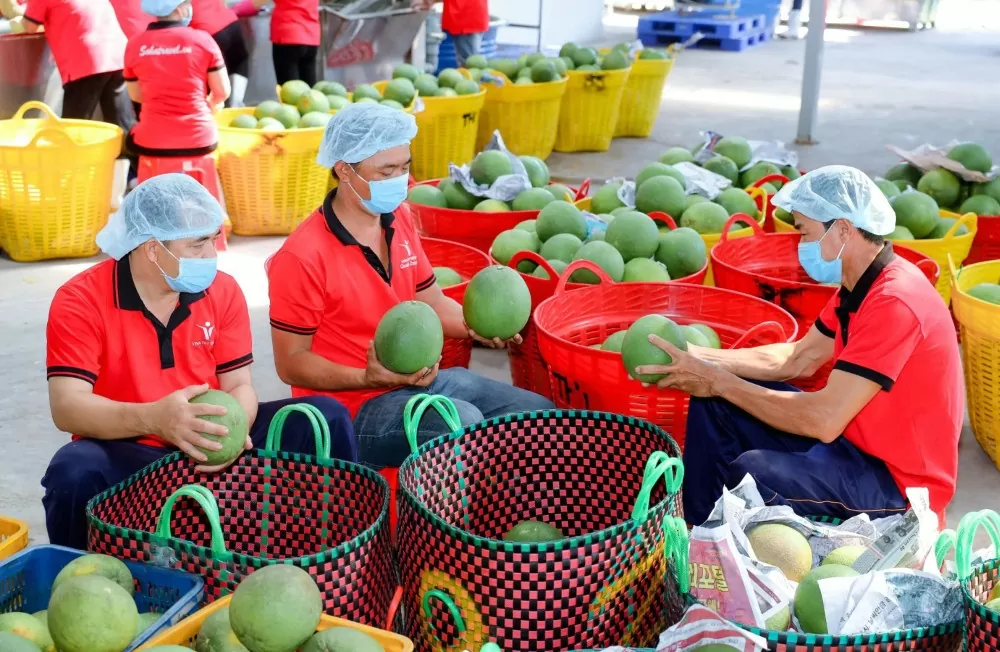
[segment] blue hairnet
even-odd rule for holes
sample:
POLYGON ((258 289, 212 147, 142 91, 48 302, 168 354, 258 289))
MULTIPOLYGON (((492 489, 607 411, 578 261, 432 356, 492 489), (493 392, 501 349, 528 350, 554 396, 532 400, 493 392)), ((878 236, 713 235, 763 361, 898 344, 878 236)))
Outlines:
POLYGON ((316 162, 326 168, 332 168, 339 160, 355 165, 382 151, 402 145, 408 145, 417 134, 416 122, 413 116, 398 109, 374 103, 349 104, 339 111, 327 122, 316 162))
POLYGON ((167 17, 182 4, 187 0, 141 0, 141 9, 143 13, 159 18, 167 17))
POLYGON ((154 238, 162 242, 188 238, 198 238, 214 234, 224 223, 224 214, 217 200, 199 183, 185 174, 173 173, 153 177, 139 185, 125 197, 119 210, 110 216, 108 223, 97 235, 96 241, 101 250, 113 258, 119 260, 144 242, 154 238))
POLYGON ((819 168, 786 184, 772 198, 773 204, 789 212, 795 210, 812 219, 824 223, 839 219, 847 219, 857 228, 878 235, 887 235, 895 229, 895 214, 886 197, 872 179, 858 169, 840 165, 832 165, 819 168))

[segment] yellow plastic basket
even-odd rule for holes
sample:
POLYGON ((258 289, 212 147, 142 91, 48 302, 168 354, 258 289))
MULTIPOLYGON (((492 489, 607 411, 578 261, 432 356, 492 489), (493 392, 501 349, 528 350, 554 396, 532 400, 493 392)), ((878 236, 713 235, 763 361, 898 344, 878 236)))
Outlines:
POLYGON ((1000 283, 1000 260, 978 263, 956 270, 954 261, 949 258, 949 269, 952 280, 952 297, 954 314, 960 328, 962 353, 968 408, 973 431, 977 440, 998 469, 1000 469, 1000 307, 970 296, 966 291, 983 282, 1000 283))
POLYGON ((218 166, 227 208, 235 234, 247 236, 266 235, 288 235, 321 204, 326 194, 331 172, 315 162, 324 131, 322 127, 273 132, 234 128, 228 126, 237 115, 254 113, 254 108, 233 108, 220 111, 215 117, 219 127, 218 166))
POLYGON ((89 257, 99 252, 94 238, 105 224, 109 215, 115 159, 121 154, 123 132, 118 126, 96 121, 59 119, 44 103, 33 101, 23 104, 11 119, 0 121, 0 247, 15 261, 26 262, 59 258, 89 257), (26 119, 23 115, 34 108, 45 114, 41 119, 26 119))
MULTIPOLYGON (((674 55, 669 59, 637 59, 632 63, 631 70, 625 89, 614 137, 635 137, 644 138, 650 135, 659 112, 663 90, 674 63, 674 55)), ((600 54, 608 54, 611 49, 601 49, 600 54)))
POLYGON ((631 69, 592 72, 568 71, 568 85, 562 104, 554 149, 561 152, 596 151, 606 151, 610 146, 617 124, 624 91, 631 69))
POLYGON ((564 78, 555 81, 528 85, 516 85, 507 80, 504 86, 482 84, 487 94, 480 118, 476 150, 481 151, 489 141, 495 131, 499 130, 507 148, 517 155, 527 155, 545 159, 551 154, 556 138, 562 101, 568 86, 568 80, 564 78))
POLYGON ((448 97, 422 97, 423 110, 414 109, 418 132, 411 145, 412 164, 411 173, 417 181, 448 177, 450 163, 462 165, 471 161, 475 155, 480 115, 486 99, 486 90, 481 90, 476 94, 448 97))
POLYGON ((12 517, 0 516, 0 560, 10 557, 27 546, 29 529, 26 523, 12 517))
MULTIPOLYGON (((200 628, 207 617, 229 605, 232 595, 223 597, 189 616, 169 629, 152 638, 138 650, 147 650, 156 646, 175 645, 193 647, 200 628)), ((323 614, 316 630, 321 631, 335 627, 346 627, 366 633, 377 641, 386 652, 412 652, 414 648, 413 643, 407 638, 397 634, 337 618, 323 614)))
POLYGON ((957 214, 945 211, 940 211, 941 216, 956 219, 956 223, 943 238, 926 240, 907 240, 899 242, 909 248, 924 254, 934 259, 938 264, 941 271, 936 287, 947 305, 950 301, 952 290, 952 280, 949 265, 949 254, 955 265, 960 266, 969 255, 978 227, 978 218, 974 213, 968 213, 961 216, 957 214), (958 229, 963 225, 968 228, 968 233, 963 235, 955 235, 958 229))

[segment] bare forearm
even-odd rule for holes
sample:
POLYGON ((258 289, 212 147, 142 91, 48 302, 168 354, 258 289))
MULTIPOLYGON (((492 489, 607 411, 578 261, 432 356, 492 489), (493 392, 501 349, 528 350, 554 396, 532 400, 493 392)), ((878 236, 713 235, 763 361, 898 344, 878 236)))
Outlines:
POLYGON ((97 395, 86 393, 76 393, 66 396, 54 397, 51 403, 52 418, 55 424, 61 431, 93 439, 112 440, 128 439, 156 433, 152 432, 150 409, 151 404, 117 402, 97 395))
POLYGON ((781 391, 769 389, 744 380, 730 373, 720 372, 715 382, 713 394, 728 401, 776 429, 786 432, 826 442, 833 441, 840 434, 839 430, 830 427, 837 419, 827 408, 828 403, 817 393, 781 391))
POLYGON ((247 418, 247 423, 252 425, 255 421, 258 409, 258 395, 251 384, 241 384, 229 390, 228 393, 232 396, 239 402, 245 413, 247 418))
POLYGON ((440 318, 445 336, 450 338, 461 339, 469 338, 469 334, 465 324, 463 309, 461 304, 450 298, 445 296, 441 296, 433 307, 440 318))
POLYGON ((780 381, 796 377, 790 370, 789 365, 794 349, 794 345, 786 342, 745 349, 725 349, 721 350, 690 346, 689 350, 698 358, 713 363, 738 377, 764 381, 780 381))
POLYGON ((334 363, 308 350, 302 350, 288 355, 284 362, 277 365, 279 377, 287 384, 319 391, 343 391, 369 388, 365 380, 365 370, 334 363))

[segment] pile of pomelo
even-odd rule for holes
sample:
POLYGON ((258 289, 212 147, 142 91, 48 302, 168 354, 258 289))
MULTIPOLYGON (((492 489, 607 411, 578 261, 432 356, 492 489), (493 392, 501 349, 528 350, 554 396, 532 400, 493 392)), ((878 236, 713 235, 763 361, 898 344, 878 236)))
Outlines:
POLYGON ((478 80, 468 79, 460 72, 453 68, 443 69, 437 76, 422 71, 414 65, 404 63, 396 67, 393 72, 393 78, 385 88, 385 97, 395 99, 404 107, 409 105, 417 94, 422 97, 452 97, 477 94, 480 90, 478 80))

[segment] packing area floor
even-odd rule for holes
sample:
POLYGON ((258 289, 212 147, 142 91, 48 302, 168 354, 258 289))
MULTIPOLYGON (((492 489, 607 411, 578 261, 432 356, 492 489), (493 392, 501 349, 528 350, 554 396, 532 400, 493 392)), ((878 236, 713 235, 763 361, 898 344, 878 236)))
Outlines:
MULTIPOLYGON (((883 145, 914 146, 924 142, 946 143, 952 139, 975 140, 1000 156, 1000 138, 995 107, 1000 105, 1000 87, 983 81, 993 79, 1000 50, 1000 34, 967 29, 952 34, 943 29, 920 33, 829 30, 826 41, 817 145, 797 148, 805 169, 833 163, 853 164, 875 176, 895 162, 883 145)), ((648 140, 616 140, 608 153, 555 154, 548 160, 554 175, 566 181, 621 175, 631 177, 669 145, 693 145, 704 128, 755 139, 793 140, 796 128, 804 42, 778 42, 738 54, 694 50, 681 55, 667 85, 656 130, 648 140)), ((0 513, 28 521, 33 544, 46 542, 40 482, 50 457, 69 437, 55 430, 49 415, 45 377, 45 324, 51 296, 62 283, 98 259, 19 264, 0 258, 0 369, 4 375, 0 400, 0 513)), ((281 238, 234 238, 219 266, 236 277, 248 297, 254 332, 254 380, 262 401, 286 397, 289 393, 274 373, 269 331, 264 260, 280 246, 281 238)), ((958 492, 947 513, 952 528, 965 512, 983 508, 1000 509, 1000 475, 966 427, 962 440, 958 492)), ((505 353, 475 350, 472 370, 498 379, 510 381, 505 353)), ((605 41, 625 40, 635 33, 634 18, 616 15, 609 20, 605 41)))

